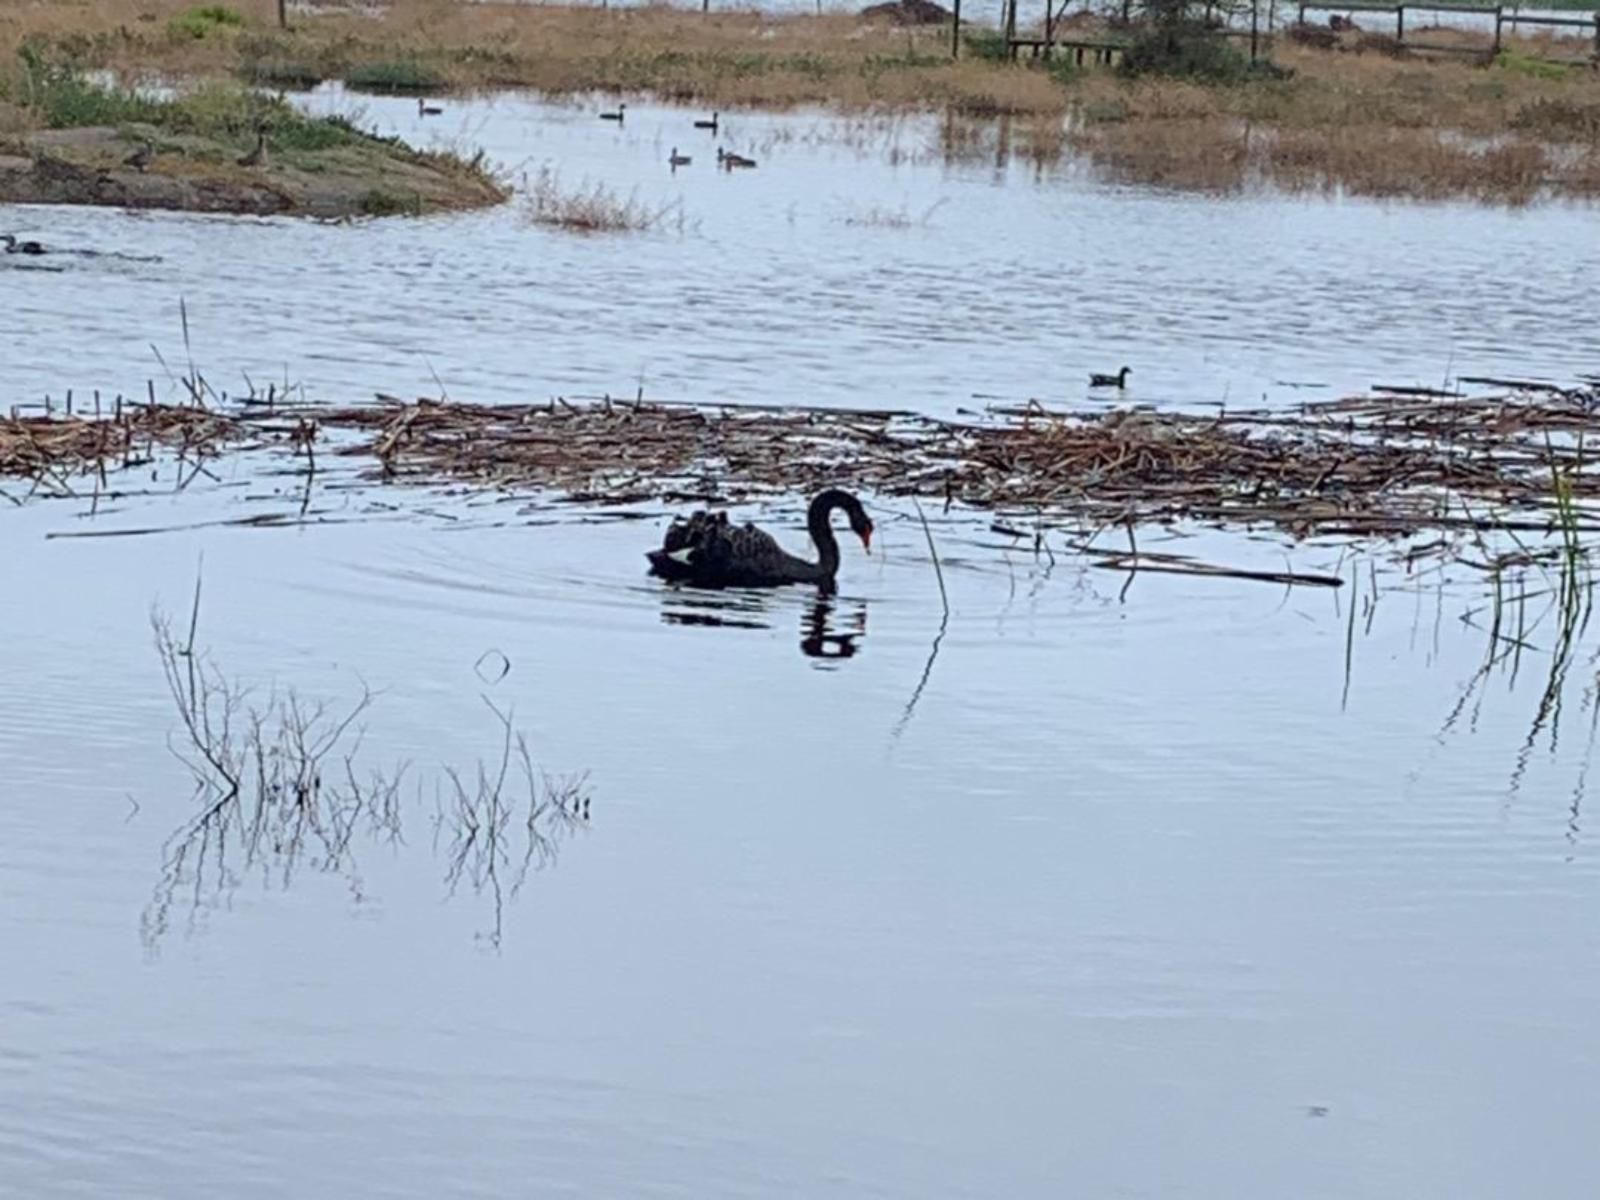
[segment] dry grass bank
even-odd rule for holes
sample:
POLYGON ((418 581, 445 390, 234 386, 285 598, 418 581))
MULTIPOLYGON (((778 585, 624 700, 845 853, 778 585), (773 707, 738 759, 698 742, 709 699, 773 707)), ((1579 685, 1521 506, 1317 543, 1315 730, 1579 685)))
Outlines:
MULTIPOLYGON (((1331 51, 1280 39, 1272 57, 1291 77, 1219 86, 1014 65, 976 57, 948 60, 948 30, 873 26, 847 15, 779 17, 652 7, 608 10, 446 0, 397 0, 372 8, 297 13, 288 32, 274 27, 275 0, 236 0, 241 24, 195 22, 193 5, 179 0, 63 0, 0 10, 0 59, 32 40, 87 66, 186 74, 231 73, 281 87, 337 77, 368 88, 415 92, 519 85, 557 96, 600 91, 647 94, 710 107, 825 105, 842 112, 934 112, 1019 119, 1019 152, 1038 162, 1075 149, 1123 179, 1226 191, 1262 180, 1298 189, 1343 189, 1362 194, 1432 198, 1456 196, 1517 204, 1542 195, 1585 196, 1600 193, 1600 72, 1547 66, 1535 55, 1583 51, 1577 38, 1555 46, 1548 37, 1511 42, 1496 63, 1331 51)), ((18 117, 0 104, 0 132, 18 117)))

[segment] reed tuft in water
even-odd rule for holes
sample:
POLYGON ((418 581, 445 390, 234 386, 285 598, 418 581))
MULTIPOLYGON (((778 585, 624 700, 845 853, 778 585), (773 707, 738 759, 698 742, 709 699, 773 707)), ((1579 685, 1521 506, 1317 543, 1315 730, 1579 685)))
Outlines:
POLYGON ((585 234, 653 231, 675 221, 682 226, 682 208, 677 202, 653 207, 639 200, 636 195, 622 196, 603 183, 587 181, 573 188, 563 185, 558 172, 544 166, 532 180, 524 199, 524 212, 531 223, 585 234))

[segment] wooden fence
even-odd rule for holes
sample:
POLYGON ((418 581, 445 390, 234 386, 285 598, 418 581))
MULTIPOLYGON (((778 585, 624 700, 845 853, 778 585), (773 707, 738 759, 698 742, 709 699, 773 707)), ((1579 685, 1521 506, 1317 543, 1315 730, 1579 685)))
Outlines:
MULTIPOLYGON (((1593 49, 1587 58, 1544 58, 1548 61, 1568 65, 1600 65, 1600 11, 1566 16, 1539 16, 1523 14, 1513 7, 1446 3, 1386 4, 1363 0, 1341 3, 1298 3, 1298 22, 1304 26, 1307 12, 1332 14, 1377 13, 1394 17, 1396 43, 1404 49, 1479 57, 1500 52, 1506 32, 1525 26, 1588 31, 1593 49), (1486 31, 1492 20, 1493 42, 1489 47, 1421 40, 1406 34, 1407 13, 1476 15, 1484 18, 1486 31)), ((1057 36, 1054 0, 1047 0, 1042 36, 1016 33, 1018 0, 1004 0, 1002 29, 1009 57, 1052 58, 1058 52, 1075 63, 1111 64, 1126 50, 1127 40, 1112 35, 1086 39, 1072 36, 1057 36)), ((1250 29, 1217 29, 1214 36, 1249 41, 1252 59, 1272 36, 1259 28, 1259 7, 1255 5, 1250 29)))
POLYGON ((1574 65, 1600 62, 1600 14, 1592 12, 1571 16, 1543 16, 1522 14, 1514 8, 1508 11, 1505 7, 1443 3, 1387 4, 1357 0, 1351 3, 1298 3, 1298 22, 1304 26, 1307 12, 1339 14, 1367 13, 1384 14, 1394 17, 1396 43, 1403 48, 1438 53, 1478 56, 1486 52, 1481 46, 1422 41, 1407 38, 1406 25, 1407 13, 1476 15, 1493 22, 1492 54, 1500 52, 1506 30, 1524 26, 1587 30, 1593 48, 1588 58, 1548 60, 1574 65))

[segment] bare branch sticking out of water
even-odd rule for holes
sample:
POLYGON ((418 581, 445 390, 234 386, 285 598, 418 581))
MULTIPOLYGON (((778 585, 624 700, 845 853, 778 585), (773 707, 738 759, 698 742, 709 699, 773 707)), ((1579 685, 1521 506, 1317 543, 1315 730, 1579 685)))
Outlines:
MULTIPOLYGON (((157 651, 182 732, 169 746, 192 776, 197 811, 171 834, 164 846, 160 879, 141 918, 141 937, 152 950, 170 930, 173 910, 182 896, 191 930, 203 912, 220 905, 250 874, 286 890, 303 869, 341 877, 358 900, 365 891, 356 851, 358 843, 394 847, 404 844, 402 786, 409 766, 373 767, 358 763, 363 730, 357 725, 373 705, 374 693, 364 685, 357 700, 343 709, 289 690, 258 696, 224 675, 207 653, 196 648, 200 591, 197 583, 189 630, 182 641, 163 613, 152 614, 157 651)), ((449 819, 454 831, 446 877, 451 892, 465 879, 477 894, 490 890, 494 907, 488 938, 498 947, 503 932, 503 900, 516 896, 531 873, 554 863, 561 840, 588 821, 590 800, 585 777, 558 778, 536 771, 526 741, 512 730, 510 717, 491 706, 502 726, 502 751, 494 769, 478 764, 475 786, 469 788, 455 768, 443 768, 455 795, 449 819), (525 830, 526 842, 514 864, 507 829, 513 819, 525 830), (522 784, 513 795, 506 782, 514 761, 522 784), (502 872, 509 872, 509 887, 502 890, 502 872)))
POLYGON ((941 598, 942 613, 939 627, 932 641, 929 654, 918 682, 892 735, 893 740, 898 740, 911 720, 922 695, 928 683, 944 637, 948 628, 950 613, 948 597, 941 564, 928 522, 920 504, 913 500, 926 540, 935 571, 941 598))
POLYGON ((497 758, 491 763, 480 759, 472 786, 452 767, 444 767, 450 795, 438 818, 451 828, 445 881, 452 895, 464 881, 478 894, 488 893, 492 901, 493 924, 484 936, 496 947, 502 938, 504 901, 518 894, 530 873, 554 862, 562 839, 587 824, 590 804, 585 776, 557 779, 536 772, 524 735, 514 732, 511 716, 484 698, 500 725, 501 737, 497 758), (517 855, 510 824, 521 813, 521 855, 517 855))

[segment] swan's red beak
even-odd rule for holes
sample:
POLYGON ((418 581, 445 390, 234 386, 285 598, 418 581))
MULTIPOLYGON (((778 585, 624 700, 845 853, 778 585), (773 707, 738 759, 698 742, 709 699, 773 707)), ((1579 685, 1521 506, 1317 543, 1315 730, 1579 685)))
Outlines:
POLYGON ((869 527, 861 532, 860 536, 865 552, 870 555, 871 551, 871 543, 872 529, 869 527))

